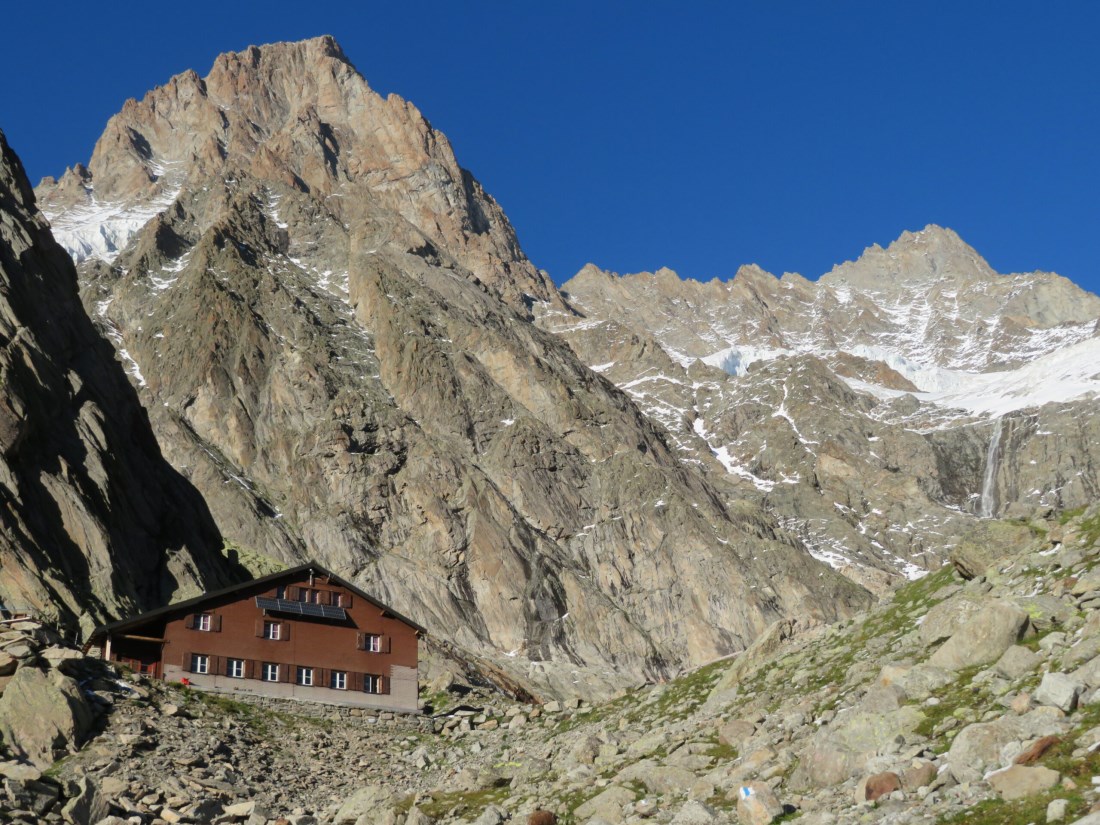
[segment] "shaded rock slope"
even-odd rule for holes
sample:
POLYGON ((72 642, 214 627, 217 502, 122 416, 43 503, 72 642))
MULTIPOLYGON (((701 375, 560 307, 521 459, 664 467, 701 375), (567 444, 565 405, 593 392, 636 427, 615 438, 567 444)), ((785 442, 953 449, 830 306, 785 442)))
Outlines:
POLYGON ((670 451, 665 431, 642 414, 629 397, 587 368, 561 340, 530 323, 534 307, 571 312, 549 281, 526 260, 501 209, 457 162, 447 141, 407 101, 375 95, 330 37, 221 55, 206 78, 187 72, 126 106, 109 124, 89 163, 38 187, 55 231, 81 263, 82 296, 116 346, 170 462, 203 493, 221 533, 238 548, 289 562, 313 557, 353 579, 445 639, 539 692, 597 693, 744 648, 776 619, 793 616, 808 624, 836 618, 868 603, 868 593, 808 556, 801 542, 758 507, 730 496, 670 451))
POLYGON ((575 312, 545 307, 540 324, 566 339, 585 362, 627 392, 651 418, 663 424, 683 461, 707 466, 739 487, 737 495, 758 499, 809 545, 815 555, 875 589, 938 564, 976 517, 1019 516, 1087 505, 1100 496, 1100 406, 1100 299, 1052 273, 1000 276, 951 230, 930 226, 837 267, 814 283, 791 273, 779 278, 747 265, 730 282, 682 280, 670 270, 619 276, 588 266, 562 287, 575 312))
POLYGON ((30 609, 75 626, 78 619, 86 629, 107 616, 147 608, 228 580, 232 573, 221 553, 221 538, 200 496, 162 457, 145 414, 109 343, 97 332, 80 303, 73 263, 52 238, 18 160, 0 133, 0 444, 0 603, 30 609))

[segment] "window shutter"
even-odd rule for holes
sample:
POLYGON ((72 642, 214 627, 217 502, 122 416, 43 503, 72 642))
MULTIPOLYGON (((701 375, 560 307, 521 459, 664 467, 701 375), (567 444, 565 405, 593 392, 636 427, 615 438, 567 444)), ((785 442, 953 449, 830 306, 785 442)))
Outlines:
POLYGON ((366 634, 360 633, 356 633, 356 650, 366 650, 366 634))
POLYGON ((189 651, 182 652, 182 670, 189 673, 193 672, 192 669, 192 660, 193 654, 189 651))
POLYGON ((278 664, 279 672, 279 682, 288 683, 292 681, 292 677, 291 670, 295 668, 288 664, 278 664))
POLYGON ((255 664, 254 660, 245 660, 244 665, 244 678, 250 679, 255 678, 255 664))
POLYGON ((347 592, 343 592, 341 595, 341 599, 340 606, 347 608, 351 608, 353 603, 353 597, 351 593, 347 592))
POLYGON ((218 615, 212 616, 211 622, 211 627, 212 631, 219 632, 222 630, 222 617, 219 613, 218 615))
POLYGON ((387 676, 379 676, 378 679, 379 688, 378 692, 381 694, 390 694, 390 678, 387 676))
POLYGON ((391 653, 391 636, 382 636, 380 639, 380 644, 379 653, 391 653))
POLYGON ((293 601, 298 601, 300 597, 301 592, 301 588, 298 586, 292 586, 287 588, 287 599, 293 601))
POLYGON ((264 620, 256 620, 255 627, 255 635, 258 637, 263 637, 264 633, 264 620))
POLYGON ((185 625, 186 629, 194 629, 197 627, 198 619, 198 614, 189 614, 185 620, 185 625))
POLYGON ((329 669, 319 668, 314 668, 314 678, 313 685, 316 687, 329 687, 330 671, 329 669))
POLYGON ((209 673, 212 675, 225 675, 227 665, 225 657, 212 655, 211 654, 209 664, 209 673))
POLYGON ((363 691, 363 674, 358 672, 349 672, 347 678, 349 690, 358 691, 363 691))
POLYGON ((280 641, 289 641, 291 634, 291 623, 287 622, 280 622, 280 641))

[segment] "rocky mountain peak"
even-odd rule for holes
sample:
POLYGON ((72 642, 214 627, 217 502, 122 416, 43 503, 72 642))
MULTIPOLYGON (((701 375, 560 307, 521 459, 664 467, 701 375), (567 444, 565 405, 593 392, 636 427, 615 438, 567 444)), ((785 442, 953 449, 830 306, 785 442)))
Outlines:
POLYGON ((446 136, 434 129, 414 106, 394 94, 384 98, 373 91, 330 36, 295 43, 275 43, 219 56, 205 79, 190 71, 177 75, 139 100, 128 100, 100 137, 85 171, 74 166, 58 180, 44 179, 38 193, 59 240, 78 261, 94 257, 111 262, 149 220, 188 192, 209 188, 203 202, 197 204, 199 224, 210 225, 238 192, 257 191, 265 200, 284 188, 323 198, 325 211, 342 225, 364 227, 350 243, 368 250, 387 243, 407 249, 432 249, 449 257, 474 278, 494 289, 523 314, 534 301, 565 308, 551 281, 525 258, 512 226, 498 205, 457 161, 446 136), (364 221, 360 218, 384 211, 394 219, 364 221))
POLYGON ((949 282, 956 285, 991 279, 998 277, 981 256, 954 231, 934 225, 930 225, 916 232, 906 231, 884 249, 877 244, 871 246, 855 261, 849 261, 835 266, 831 272, 822 277, 822 283, 845 283, 857 288, 873 290, 888 290, 901 287, 922 288, 930 282, 949 282))

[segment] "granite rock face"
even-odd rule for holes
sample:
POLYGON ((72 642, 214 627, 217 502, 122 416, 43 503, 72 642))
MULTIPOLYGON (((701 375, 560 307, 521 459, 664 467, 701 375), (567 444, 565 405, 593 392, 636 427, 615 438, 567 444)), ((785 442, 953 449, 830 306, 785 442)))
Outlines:
POLYGON ((1028 518, 1054 509, 1083 507, 1100 496, 1099 418, 1095 401, 1100 383, 1094 364, 1100 356, 1100 300, 1053 273, 1000 276, 951 230, 933 226, 903 235, 886 249, 876 246, 813 282, 789 273, 778 279, 754 266, 742 267, 730 282, 683 280, 670 270, 619 276, 588 265, 562 287, 574 313, 539 307, 539 324, 563 337, 583 360, 629 394, 648 415, 665 426, 681 455, 732 487, 734 496, 759 500, 823 559, 874 590, 942 563, 951 547, 974 529, 974 516, 1028 518))
POLYGON ((89 624, 120 612, 154 606, 176 595, 193 594, 205 586, 228 582, 232 572, 221 554, 221 538, 198 493, 163 459, 145 414, 109 343, 100 336, 80 304, 73 262, 52 239, 19 162, 0 133, 0 383, 0 492, 5 504, 0 521, 0 604, 37 611, 52 618, 89 624))
POLYGON ((525 259, 500 208, 456 162, 448 144, 408 102, 376 96, 329 37, 293 44, 277 44, 219 57, 207 78, 182 74, 112 118, 89 163, 39 187, 56 231, 82 261, 83 299, 124 356, 166 456, 205 496, 220 532, 245 555, 291 562, 313 557, 356 581, 484 665, 536 693, 598 693, 744 648, 772 622, 789 615, 805 625, 845 615, 868 603, 868 593, 809 557, 801 543, 756 505, 733 498, 675 455, 664 432, 622 392, 587 368, 562 340, 530 323, 532 306, 571 312, 549 281, 525 259))

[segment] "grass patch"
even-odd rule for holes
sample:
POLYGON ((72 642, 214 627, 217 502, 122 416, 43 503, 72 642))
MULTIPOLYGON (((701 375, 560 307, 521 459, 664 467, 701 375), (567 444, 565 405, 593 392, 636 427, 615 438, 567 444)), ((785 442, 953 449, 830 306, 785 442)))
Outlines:
POLYGON ((958 672, 956 680, 942 688, 934 694, 939 701, 935 706, 918 703, 919 710, 923 713, 925 718, 915 728, 915 733, 929 738, 935 737, 937 727, 948 718, 953 716, 958 709, 971 708, 979 704, 988 704, 982 697, 980 686, 972 683, 972 679, 983 667, 975 666, 958 672))
MULTIPOLYGON (((489 805, 500 805, 509 795, 509 786, 505 783, 501 785, 472 791, 432 792, 426 800, 422 798, 417 807, 428 816, 434 819, 441 819, 452 811, 466 819, 476 819, 489 805)), ((409 795, 398 808, 404 807, 405 812, 412 808, 413 797, 409 795)))
POLYGON ((191 688, 173 683, 168 685, 179 694, 182 706, 193 711, 200 707, 203 712, 211 712, 232 718, 248 727, 257 733, 265 736, 271 733, 273 723, 286 728, 295 729, 303 723, 327 731, 333 730, 335 725, 334 721, 325 718, 292 714, 276 710, 262 708, 256 705, 221 695, 191 688))
POLYGON ((1083 515, 1086 511, 1087 507, 1080 507, 1062 511, 1059 515, 1059 524, 1064 526, 1070 521, 1083 515))
POLYGON ((687 718, 691 712, 704 702, 730 663, 726 660, 720 660, 699 668, 668 683, 663 693, 654 701, 637 707, 627 712, 627 719, 637 722, 648 716, 656 716, 665 720, 679 720, 687 718))

